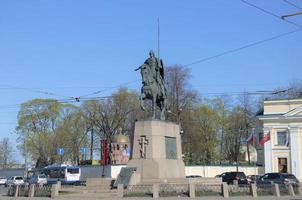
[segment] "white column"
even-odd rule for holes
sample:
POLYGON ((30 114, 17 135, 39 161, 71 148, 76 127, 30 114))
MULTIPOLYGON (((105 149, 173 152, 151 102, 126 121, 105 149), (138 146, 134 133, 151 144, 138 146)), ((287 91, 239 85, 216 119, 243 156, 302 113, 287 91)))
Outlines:
MULTIPOLYGON (((271 140, 267 141, 264 145, 264 157, 265 169, 265 173, 267 173, 272 172, 273 168, 272 147, 272 141, 271 140)), ((269 128, 264 128, 263 131, 264 131, 264 135, 268 134, 269 132, 269 128)), ((270 134, 272 134, 271 132, 270 134)))
POLYGON ((293 174, 300 180, 302 179, 300 171, 300 160, 301 154, 300 149, 301 151, 300 144, 300 139, 299 128, 297 127, 289 127, 289 135, 290 145, 291 169, 291 173, 293 174))

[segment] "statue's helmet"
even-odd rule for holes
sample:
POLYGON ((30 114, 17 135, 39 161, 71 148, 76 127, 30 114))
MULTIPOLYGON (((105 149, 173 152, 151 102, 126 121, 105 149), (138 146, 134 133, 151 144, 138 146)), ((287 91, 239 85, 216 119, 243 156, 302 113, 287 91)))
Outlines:
POLYGON ((152 57, 150 58, 155 57, 155 55, 153 51, 151 50, 149 53, 149 56, 152 57))

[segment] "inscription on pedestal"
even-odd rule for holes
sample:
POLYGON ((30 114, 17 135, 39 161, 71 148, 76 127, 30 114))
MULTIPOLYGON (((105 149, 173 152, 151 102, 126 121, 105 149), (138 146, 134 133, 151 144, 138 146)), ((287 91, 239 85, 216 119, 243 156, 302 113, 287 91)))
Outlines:
POLYGON ((165 143, 166 155, 166 159, 177 159, 177 153, 176 142, 176 138, 174 137, 165 137, 165 143))

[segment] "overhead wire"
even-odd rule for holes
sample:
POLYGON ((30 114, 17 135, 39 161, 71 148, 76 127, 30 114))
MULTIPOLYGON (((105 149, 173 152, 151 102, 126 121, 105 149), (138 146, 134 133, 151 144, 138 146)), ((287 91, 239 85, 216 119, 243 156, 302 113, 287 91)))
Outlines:
POLYGON ((94 95, 99 94, 106 91, 113 89, 119 88, 124 86, 132 84, 141 81, 137 79, 138 80, 130 81, 126 82, 118 85, 106 88, 102 90, 100 90, 87 94, 79 96, 79 98, 81 98, 94 95))
POLYGON ((283 1, 292 6, 293 6, 298 9, 302 10, 302 7, 299 6, 287 0, 283 0, 283 1))
MULTIPOLYGON (((203 58, 190 63, 183 65, 186 67, 194 65, 207 61, 226 55, 237 52, 244 49, 252 47, 258 45, 274 40, 293 34, 298 32, 302 31, 302 26, 298 24, 293 22, 286 19, 283 19, 283 22, 284 21, 297 27, 299 27, 299 29, 294 30, 283 33, 261 40, 236 48, 219 53, 215 55, 203 58)), ((267 14, 282 20, 282 18, 279 16, 271 12, 256 5, 251 3, 244 0, 238 0, 261 11, 267 14)))
POLYGON ((294 22, 290 21, 286 19, 282 19, 282 16, 280 16, 274 13, 263 8, 252 3, 245 0, 238 0, 246 4, 247 5, 248 5, 257 9, 267 14, 279 19, 284 21, 288 23, 297 27, 302 28, 302 26, 294 22))
POLYGON ((248 48, 274 40, 290 35, 295 33, 298 32, 302 31, 302 27, 301 29, 297 29, 292 31, 286 32, 272 37, 257 41, 243 46, 220 53, 213 56, 206 57, 184 65, 186 67, 194 65, 207 61, 220 57, 226 55, 237 52, 244 49, 248 48))
POLYGON ((61 95, 51 92, 39 90, 34 89, 30 88, 15 86, 4 84, 6 85, 0 85, 1 86, 3 87, 1 88, 0 89, 7 89, 7 88, 19 90, 29 91, 31 92, 43 94, 53 96, 64 97, 68 97, 70 96, 61 95))
MULTIPOLYGON (((299 27, 299 29, 298 29, 280 34, 272 37, 257 41, 249 44, 220 53, 213 56, 206 57, 196 61, 183 65, 183 66, 187 67, 210 60, 229 54, 237 52, 244 49, 252 47, 257 45, 284 37, 298 32, 302 31, 302 26, 300 25, 285 19, 286 22, 295 26, 299 27)), ((96 95, 108 90, 128 85, 140 81, 138 80, 133 80, 135 81, 130 81, 120 85, 111 87, 101 90, 96 91, 88 94, 82 95, 78 97, 69 97, 68 101, 65 100, 65 102, 78 102, 82 100, 88 99, 84 97, 92 96, 96 95)), ((279 19, 281 19, 281 17, 271 12, 256 5, 251 3, 244 0, 238 0, 263 12, 279 19)), ((48 95, 57 96, 62 96, 64 95, 58 95, 54 93, 37 90, 34 90, 29 88, 17 87, 13 87, 16 89, 21 89, 44 94, 48 95)), ((287 3, 289 1, 283 0, 287 3)))

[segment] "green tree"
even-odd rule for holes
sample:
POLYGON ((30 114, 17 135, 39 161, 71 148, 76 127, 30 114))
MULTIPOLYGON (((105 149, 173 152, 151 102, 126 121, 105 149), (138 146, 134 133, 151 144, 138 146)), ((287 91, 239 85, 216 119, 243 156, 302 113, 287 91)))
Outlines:
POLYGON ((245 127, 244 112, 244 108, 240 107, 241 106, 237 106, 232 109, 232 110, 229 115, 227 121, 227 129, 225 130, 224 149, 226 155, 226 159, 230 164, 236 162, 239 155, 239 152, 242 138, 245 137, 244 132, 241 131, 243 131, 245 127))
POLYGON ((81 147, 86 147, 88 143, 87 142, 88 125, 86 117, 79 107, 74 107, 71 112, 68 112, 68 115, 66 115, 60 127, 58 127, 55 135, 55 139, 54 144, 58 147, 64 147, 65 149, 65 160, 71 161, 74 164, 79 164, 80 162, 80 151, 79 151, 81 147))
POLYGON ((219 129, 217 137, 217 139, 220 144, 218 148, 217 148, 219 151, 219 163, 221 164, 223 160, 225 160, 226 159, 224 151, 225 131, 226 130, 228 125, 227 123, 227 119, 229 115, 230 111, 229 112, 230 106, 230 97, 228 96, 222 96, 220 97, 216 97, 210 101, 210 103, 217 114, 218 116, 218 123, 219 129))
POLYGON ((196 160, 200 163, 209 164, 214 163, 217 157, 215 154, 217 152, 215 151, 217 143, 216 130, 217 132, 219 117, 215 111, 210 107, 206 105, 203 105, 199 107, 194 111, 194 118, 196 123, 194 127, 196 135, 196 144, 195 142, 196 147, 195 160, 196 160))
POLYGON ((62 105, 55 100, 51 99, 36 99, 23 103, 20 110, 18 114, 18 125, 16 129, 18 134, 20 138, 26 144, 20 147, 24 149, 26 147, 26 149, 30 154, 33 160, 36 160, 36 167, 44 166, 50 163, 53 163, 55 158, 54 155, 55 150, 52 141, 53 141, 56 129, 62 122, 60 118, 60 109, 62 105))

